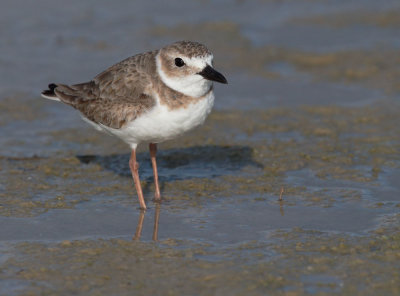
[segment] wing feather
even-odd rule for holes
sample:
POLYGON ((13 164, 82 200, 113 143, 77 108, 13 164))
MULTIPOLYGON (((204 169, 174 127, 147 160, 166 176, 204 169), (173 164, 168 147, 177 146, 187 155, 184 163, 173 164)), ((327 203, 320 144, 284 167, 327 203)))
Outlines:
POLYGON ((138 55, 131 57, 116 64, 99 74, 92 80, 88 82, 72 85, 59 84, 54 88, 54 92, 59 99, 63 102, 70 105, 78 110, 88 119, 96 123, 100 123, 112 128, 121 128, 127 123, 137 118, 137 116, 149 109, 155 105, 155 100, 150 91, 152 84, 152 75, 156 74, 155 63, 155 58, 156 52, 149 52, 147 53, 138 55))

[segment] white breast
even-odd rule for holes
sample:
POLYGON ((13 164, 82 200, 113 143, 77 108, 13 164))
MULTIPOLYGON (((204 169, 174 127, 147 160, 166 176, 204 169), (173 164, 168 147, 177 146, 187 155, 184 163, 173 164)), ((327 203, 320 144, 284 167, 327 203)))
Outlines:
POLYGON ((212 91, 209 94, 199 101, 174 110, 169 110, 167 106, 160 104, 158 99, 157 105, 150 111, 142 115, 121 129, 113 129, 102 125, 101 127, 112 134, 120 138, 134 148, 140 143, 145 142, 157 143, 174 138, 202 124, 211 110, 214 102, 214 95, 212 91))

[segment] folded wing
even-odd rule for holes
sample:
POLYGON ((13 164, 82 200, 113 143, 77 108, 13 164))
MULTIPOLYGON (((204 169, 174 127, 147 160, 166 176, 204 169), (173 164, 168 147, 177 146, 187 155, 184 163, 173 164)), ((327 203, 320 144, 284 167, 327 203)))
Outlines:
POLYGON ((155 52, 150 52, 131 57, 116 64, 98 75, 91 81, 74 85, 56 84, 50 84, 49 89, 42 92, 42 96, 49 99, 59 100, 73 107, 81 112, 83 116, 95 123, 118 129, 137 118, 137 116, 150 109, 155 105, 155 100, 149 90, 152 85, 152 81, 151 76, 156 74, 154 58, 155 58, 155 52))

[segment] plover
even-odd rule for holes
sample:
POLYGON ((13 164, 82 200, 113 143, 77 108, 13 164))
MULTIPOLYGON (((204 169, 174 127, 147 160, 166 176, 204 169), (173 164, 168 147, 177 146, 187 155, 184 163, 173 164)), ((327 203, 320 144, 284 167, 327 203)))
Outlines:
POLYGON ((52 83, 41 93, 44 98, 60 101, 71 106, 80 111, 82 118, 99 130, 115 135, 129 145, 131 149, 131 156, 129 164, 141 208, 146 209, 138 172, 139 165, 136 159, 136 148, 141 143, 149 143, 149 147, 154 176, 155 190, 155 200, 161 200, 156 160, 157 143, 172 139, 202 124, 210 112, 214 102, 213 81, 226 84, 227 80, 223 75, 215 70, 212 65, 213 56, 206 46, 196 42, 188 41, 180 41, 156 50, 132 56, 112 66, 88 82, 71 85, 52 83))

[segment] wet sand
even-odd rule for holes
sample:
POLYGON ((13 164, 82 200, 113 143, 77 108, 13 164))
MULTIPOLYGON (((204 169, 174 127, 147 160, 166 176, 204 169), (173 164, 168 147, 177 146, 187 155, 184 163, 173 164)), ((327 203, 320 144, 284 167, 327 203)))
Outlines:
MULTIPOLYGON (((130 4, 123 1, 114 10, 105 2, 77 3, 63 11, 56 5, 42 18, 38 12, 50 2, 40 1, 27 12, 17 12, 18 3, 7 2, 9 12, 3 21, 7 28, 0 31, 4 41, 0 47, 10 55, 1 58, 0 107, 0 295, 303 295, 399 295, 400 223, 400 127, 398 35, 399 24, 396 20, 400 7, 395 1, 383 1, 379 7, 372 1, 288 1, 240 1, 230 5, 221 16, 209 1, 196 1, 183 5, 190 13, 178 16, 173 14, 181 4, 173 1, 161 10, 151 3, 140 3, 140 10, 129 11, 130 4), (165 199, 160 205, 152 202, 154 190, 150 160, 146 146, 139 148, 140 174, 149 211, 140 212, 128 165, 129 148, 110 136, 93 131, 72 108, 41 99, 37 93, 50 81, 77 82, 86 80, 114 62, 135 52, 156 47, 171 40, 194 38, 205 43, 213 50, 217 67, 230 80, 228 87, 216 86, 216 107, 203 126, 178 139, 160 144, 158 159, 162 194, 165 199), (24 19, 18 24, 11 19, 20 13, 24 19), (100 25, 103 34, 94 32, 100 25)), ((225 1, 217 1, 215 7, 226 7, 225 1)))

